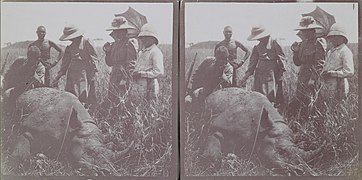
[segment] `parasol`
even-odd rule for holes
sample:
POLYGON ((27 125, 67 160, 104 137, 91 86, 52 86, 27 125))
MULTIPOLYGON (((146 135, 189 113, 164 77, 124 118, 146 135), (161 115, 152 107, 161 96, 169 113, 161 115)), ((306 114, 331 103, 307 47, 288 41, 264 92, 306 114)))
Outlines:
POLYGON ((129 7, 127 11, 123 13, 115 14, 116 17, 122 16, 126 18, 128 21, 130 25, 135 27, 135 29, 129 29, 128 34, 129 32, 130 37, 137 37, 137 36, 141 30, 141 27, 145 24, 147 23, 147 17, 141 14, 137 11, 131 7, 129 7))
POLYGON ((302 14, 303 18, 305 16, 311 16, 316 20, 317 24, 323 27, 323 29, 317 29, 316 32, 318 37, 327 35, 331 26, 336 22, 334 16, 328 13, 322 9, 320 7, 316 6, 316 9, 310 13, 302 14))

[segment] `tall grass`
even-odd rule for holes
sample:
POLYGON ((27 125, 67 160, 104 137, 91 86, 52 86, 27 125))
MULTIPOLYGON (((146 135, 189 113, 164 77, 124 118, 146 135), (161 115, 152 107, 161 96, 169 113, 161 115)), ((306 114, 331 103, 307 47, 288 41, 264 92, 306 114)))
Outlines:
MULTIPOLYGON (((107 99, 109 78, 111 69, 105 63, 104 59, 105 55, 100 46, 96 48, 99 60, 96 87, 96 92, 99 106, 90 109, 90 113, 106 137, 106 142, 108 147, 114 150, 121 150, 127 146, 134 140, 136 145, 133 151, 126 157, 114 163, 113 168, 106 175, 129 176, 168 176, 173 166, 171 165, 172 141, 172 123, 175 119, 172 118, 172 95, 171 88, 172 82, 171 78, 172 56, 172 50, 171 45, 159 45, 164 56, 165 76, 160 78, 160 92, 159 101, 150 103, 145 101, 136 103, 126 95, 123 103, 105 108, 100 105, 107 99)), ((31 158, 29 163, 19 167, 13 167, 9 166, 10 161, 6 152, 8 147, 3 147, 2 160, 2 173, 10 175, 37 175, 48 176, 89 175, 95 175, 75 169, 65 161, 57 161, 46 157, 40 158, 36 155, 31 158)), ((8 59, 5 67, 5 71, 13 61, 19 56, 26 56, 26 50, 28 42, 23 42, 13 46, 7 47, 2 49, 1 63, 3 66, 5 57, 9 53, 8 59)), ((61 62, 51 70, 51 78, 55 77, 60 67, 61 62)), ((59 89, 64 89, 65 81, 65 76, 59 81, 59 89)), ((51 53, 52 58, 56 58, 57 53, 53 50, 51 53)), ((98 170, 97 175, 105 175, 98 170)), ((2 139, 9 139, 7 136, 2 139)))
MULTIPOLYGON (((347 176, 351 174, 358 164, 358 152, 357 123, 360 123, 358 114, 359 110, 358 103, 358 49, 357 44, 348 44, 354 55, 355 75, 348 79, 350 86, 350 92, 346 100, 335 105, 324 102, 324 99, 320 99, 325 108, 324 113, 310 116, 288 116, 283 109, 280 110, 285 119, 293 131, 296 145, 306 150, 315 149, 324 142, 327 144, 320 155, 316 157, 306 165, 301 163, 299 168, 309 172, 295 172, 300 175, 306 174, 321 176, 347 176)), ((221 170, 216 170, 210 165, 201 165, 197 155, 197 142, 200 137, 199 129, 201 120, 198 114, 186 112, 185 119, 185 126, 184 149, 185 155, 184 162, 186 175, 195 176, 254 176, 279 175, 265 168, 256 157, 252 157, 250 161, 236 156, 233 154, 229 154, 222 159, 221 170)), ((284 79, 283 85, 284 89, 285 104, 289 103, 295 94, 298 68, 293 64, 292 57, 292 53, 289 47, 284 47, 283 49, 286 56, 284 79)), ((186 48, 185 55, 185 67, 187 73, 197 51, 198 55, 193 72, 206 56, 213 56, 213 49, 209 48, 201 48, 197 46, 199 48, 186 48)), ((246 71, 249 61, 246 61, 244 65, 237 71, 237 79, 241 79, 246 71)), ((248 81, 245 89, 251 90, 253 78, 251 76, 248 81)), ((240 59, 243 54, 239 50, 238 55, 240 59)))

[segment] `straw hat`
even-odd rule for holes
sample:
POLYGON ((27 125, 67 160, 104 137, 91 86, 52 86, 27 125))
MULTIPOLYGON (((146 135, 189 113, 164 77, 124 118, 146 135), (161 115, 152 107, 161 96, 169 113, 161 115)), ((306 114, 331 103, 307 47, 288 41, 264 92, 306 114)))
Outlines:
POLYGON ((304 18, 303 16, 299 24, 299 28, 298 26, 295 30, 299 30, 312 29, 323 29, 323 27, 319 26, 316 22, 314 18, 311 16, 305 16, 304 18))
POLYGON ((136 28, 130 25, 129 24, 126 18, 122 16, 118 16, 120 17, 115 17, 113 20, 110 28, 106 29, 106 31, 120 30, 123 29, 132 29, 136 28))
POLYGON ((154 28, 148 23, 146 24, 144 24, 141 29, 141 31, 138 36, 139 37, 154 37, 156 40, 157 41, 156 44, 158 44, 158 39, 157 34, 154 28))
POLYGON ((345 43, 349 42, 348 41, 347 35, 346 35, 344 27, 339 24, 336 23, 332 25, 329 32, 327 36, 327 38, 331 36, 343 36, 345 39, 345 43))
POLYGON ((68 26, 64 27, 63 34, 59 39, 61 41, 63 41, 70 40, 83 35, 85 33, 82 31, 77 27, 73 25, 68 26))
POLYGON ((270 35, 270 31, 269 33, 264 27, 258 26, 257 27, 253 27, 251 31, 251 35, 246 39, 250 41, 261 39, 259 38, 262 38, 270 35))

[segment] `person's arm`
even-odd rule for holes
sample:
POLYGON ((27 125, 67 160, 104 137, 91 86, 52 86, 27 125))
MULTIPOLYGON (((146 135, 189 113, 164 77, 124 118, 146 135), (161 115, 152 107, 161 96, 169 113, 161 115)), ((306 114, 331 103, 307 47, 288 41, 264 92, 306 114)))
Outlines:
POLYGON ((62 62, 59 72, 58 70, 58 74, 55 78, 51 86, 55 87, 56 86, 58 85, 58 82, 61 77, 66 74, 66 73, 70 66, 71 62, 71 57, 69 49, 69 47, 66 47, 63 58, 62 57, 62 62))
POLYGON ((240 83, 242 86, 245 85, 246 82, 249 77, 254 74, 254 72, 258 63, 259 56, 258 53, 257 48, 255 45, 252 51, 249 63, 248 68, 244 76, 240 82, 240 83))
POLYGON ((340 53, 340 58, 342 62, 342 68, 338 70, 334 71, 328 71, 329 75, 333 77, 344 78, 353 76, 354 72, 354 70, 353 55, 351 51, 344 51, 340 53))
POLYGON ((164 73, 163 56, 162 52, 158 51, 154 51, 150 56, 150 60, 152 61, 152 68, 149 69, 144 71, 140 71, 139 73, 141 77, 152 78, 156 78, 164 73))
POLYGON ((291 47, 291 49, 293 53, 293 61, 296 66, 301 66, 302 64, 302 62, 299 56, 300 47, 301 45, 300 43, 294 42, 291 47))
POLYGON ((319 76, 322 72, 325 61, 326 55, 324 47, 321 45, 323 44, 317 43, 316 46, 314 67, 316 71, 316 72, 319 76))
POLYGON ((236 42, 237 47, 241 48, 245 53, 244 58, 243 56, 242 61, 240 64, 242 65, 242 63, 243 63, 248 59, 251 54, 250 50, 244 46, 244 45, 237 41, 236 42))
POLYGON ((137 58, 137 54, 136 47, 131 43, 129 43, 127 47, 127 58, 126 67, 125 67, 127 72, 130 74, 132 74, 134 71, 136 63, 137 58))
POLYGON ((87 51, 90 58, 89 61, 92 65, 94 65, 95 70, 97 71, 96 64, 96 63, 98 60, 98 56, 96 52, 95 47, 92 41, 88 39, 83 43, 85 43, 85 47, 87 51))
POLYGON ((56 65, 62 58, 64 54, 63 50, 56 44, 54 42, 50 41, 49 42, 50 47, 55 49, 58 53, 57 59, 56 60, 52 65, 52 67, 56 65))

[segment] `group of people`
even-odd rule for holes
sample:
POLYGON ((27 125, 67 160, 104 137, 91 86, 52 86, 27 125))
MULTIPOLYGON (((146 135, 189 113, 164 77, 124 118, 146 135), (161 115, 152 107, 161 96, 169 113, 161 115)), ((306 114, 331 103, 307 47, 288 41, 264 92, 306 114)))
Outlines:
MULTIPOLYGON (((225 39, 217 44, 214 51, 214 57, 207 57, 199 66, 195 72, 192 79, 191 93, 186 96, 186 102, 202 102, 211 93, 217 89, 221 88, 238 86, 245 87, 246 81, 250 76, 254 76, 254 80, 252 90, 263 94, 277 107, 284 103, 283 92, 283 74, 288 73, 284 65, 285 61, 285 55, 281 46, 264 27, 258 26, 252 28, 251 33, 247 40, 260 42, 250 51, 238 41, 231 39, 232 33, 232 27, 226 26, 223 31, 225 39), (236 70, 250 57, 249 64, 244 76, 240 81, 236 81, 236 70), (245 53, 244 57, 237 62, 237 48, 241 48, 245 53)), ((293 61, 296 66, 300 66, 298 76, 296 92, 294 97, 289 106, 291 110, 309 109, 315 104, 318 99, 334 101, 336 100, 340 101, 346 98, 349 91, 347 78, 352 77, 354 73, 353 55, 350 49, 346 46, 348 39, 344 29, 340 25, 336 23, 332 25, 328 33, 323 36, 317 36, 316 29, 322 29, 311 16, 304 16, 301 20, 296 30, 303 41, 293 43, 291 47, 293 54, 293 61), (318 98, 319 95, 324 98, 318 98)))
MULTIPOLYGON (((36 31, 38 39, 29 45, 27 51, 27 57, 17 58, 8 70, 4 77, 4 82, 3 92, 8 99, 14 99, 22 93, 30 89, 40 87, 58 87, 58 83, 61 77, 66 75, 65 86, 65 90, 77 96, 82 103, 86 106, 94 105, 97 103, 96 92, 96 84, 98 68, 98 57, 96 49, 91 40, 84 36, 84 32, 74 25, 64 27, 63 33, 59 40, 62 41, 71 41, 71 44, 66 47, 64 51, 57 44, 52 41, 45 39, 46 29, 44 26, 39 26, 36 31), (62 61, 59 72, 53 80, 50 71, 59 61, 62 61), (52 60, 50 51, 53 47, 58 53, 56 60, 52 60)), ((133 93, 132 97, 136 97, 153 101, 157 101, 159 90, 158 78, 164 73, 163 56, 161 51, 158 47, 158 38, 156 32, 152 26, 148 23, 144 24, 139 32, 138 36, 130 37, 129 29, 137 30, 135 27, 129 24, 126 18, 120 16, 114 18, 110 27, 105 31, 111 31, 110 35, 114 40, 114 42, 107 42, 103 47, 106 65, 113 68, 109 80, 108 101, 112 103, 119 103, 121 98, 128 92, 133 93)))

